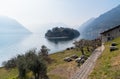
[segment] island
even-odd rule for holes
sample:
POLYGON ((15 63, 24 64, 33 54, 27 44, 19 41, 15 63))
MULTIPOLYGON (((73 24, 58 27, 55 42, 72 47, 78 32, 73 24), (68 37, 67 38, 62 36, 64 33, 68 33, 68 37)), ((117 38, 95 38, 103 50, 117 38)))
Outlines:
POLYGON ((47 33, 45 35, 46 38, 49 39, 72 39, 78 37, 80 34, 77 30, 70 28, 59 27, 56 27, 52 28, 52 29, 47 31, 47 33))

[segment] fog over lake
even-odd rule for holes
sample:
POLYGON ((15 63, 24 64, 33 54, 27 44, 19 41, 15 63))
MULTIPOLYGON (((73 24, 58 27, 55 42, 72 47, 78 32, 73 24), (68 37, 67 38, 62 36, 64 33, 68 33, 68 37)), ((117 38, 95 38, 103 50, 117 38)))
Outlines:
POLYGON ((81 36, 77 38, 70 40, 55 41, 51 41, 45 38, 44 33, 45 35, 45 32, 50 28, 43 28, 41 27, 40 31, 39 33, 27 34, 0 34, 0 67, 2 63, 2 62, 7 60, 13 57, 14 57, 19 54, 23 54, 30 49, 36 48, 38 52, 39 49, 40 51, 41 46, 44 45, 48 47, 50 49, 49 54, 64 50, 68 47, 74 46, 73 43, 76 39, 77 40, 81 38, 81 36))

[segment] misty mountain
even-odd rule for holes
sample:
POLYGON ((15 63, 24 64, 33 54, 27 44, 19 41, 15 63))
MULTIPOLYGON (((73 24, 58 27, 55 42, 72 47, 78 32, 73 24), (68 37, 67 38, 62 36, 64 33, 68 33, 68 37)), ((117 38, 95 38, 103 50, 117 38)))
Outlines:
POLYGON ((91 23, 87 22, 88 23, 84 26, 84 25, 80 27, 85 27, 83 28, 85 29, 79 28, 81 29, 82 29, 83 34, 82 32, 83 36, 90 38, 95 38, 101 35, 100 34, 100 33, 106 30, 114 27, 118 25, 120 25, 120 5, 107 12, 101 15, 95 19, 90 22, 91 23))
POLYGON ((25 28, 25 27, 15 20, 8 17, 2 16, 0 16, 0 34, 27 34, 32 33, 30 31, 25 28))
POLYGON ((90 18, 89 20, 84 23, 79 27, 79 31, 82 33, 84 33, 84 29, 86 29, 88 25, 89 25, 96 19, 94 18, 90 18))

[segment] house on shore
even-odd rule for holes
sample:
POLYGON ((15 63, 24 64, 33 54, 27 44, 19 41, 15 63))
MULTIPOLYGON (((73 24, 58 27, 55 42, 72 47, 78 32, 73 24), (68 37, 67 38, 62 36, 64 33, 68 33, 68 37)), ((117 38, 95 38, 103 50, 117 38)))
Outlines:
POLYGON ((100 33, 102 38, 102 42, 106 42, 114 39, 115 38, 120 37, 120 25, 119 25, 115 27, 105 31, 101 33, 100 33))

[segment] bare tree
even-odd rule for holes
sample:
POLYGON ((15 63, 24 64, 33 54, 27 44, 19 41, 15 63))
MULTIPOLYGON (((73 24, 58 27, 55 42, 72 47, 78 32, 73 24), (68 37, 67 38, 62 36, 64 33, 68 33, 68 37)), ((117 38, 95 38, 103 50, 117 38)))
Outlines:
POLYGON ((85 41, 86 40, 82 39, 79 41, 75 41, 74 44, 76 48, 79 48, 83 56, 84 54, 85 56, 84 49, 85 41))

